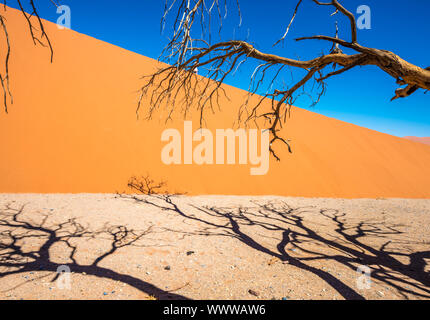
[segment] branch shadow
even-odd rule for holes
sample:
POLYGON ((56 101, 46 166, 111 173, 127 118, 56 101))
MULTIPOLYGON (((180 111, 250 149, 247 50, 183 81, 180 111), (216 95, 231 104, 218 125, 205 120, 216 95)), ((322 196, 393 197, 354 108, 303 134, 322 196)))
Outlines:
POLYGON ((0 279, 10 275, 40 271, 50 271, 54 273, 53 281, 57 280, 59 267, 65 265, 54 261, 50 251, 58 244, 67 245, 68 251, 64 250, 64 254, 69 261, 67 265, 73 272, 121 282, 129 285, 148 295, 158 299, 184 300, 188 298, 178 294, 163 290, 152 284, 144 281, 136 277, 101 266, 101 262, 123 248, 131 246, 137 246, 137 242, 153 231, 151 225, 145 230, 138 231, 130 229, 125 226, 119 225, 113 226, 107 225, 93 232, 73 218, 60 223, 50 224, 48 214, 42 215, 41 221, 36 222, 31 219, 24 217, 25 205, 15 208, 7 204, 0 212, 0 279), (76 256, 79 250, 74 242, 78 239, 95 239, 98 238, 108 239, 110 248, 99 255, 89 264, 82 264, 77 261, 76 256), (26 245, 40 243, 37 249, 27 250, 26 245))
MULTIPOLYGON (((348 220, 347 214, 338 210, 312 207, 292 207, 286 201, 274 200, 261 202, 253 201, 251 206, 239 207, 198 206, 191 204, 187 204, 190 208, 186 210, 184 205, 175 200, 176 195, 160 194, 146 194, 142 195, 119 195, 124 198, 165 211, 172 212, 188 220, 198 222, 200 227, 194 232, 168 229, 168 231, 191 235, 231 237, 254 249, 314 275, 318 277, 338 292, 345 299, 364 300, 363 292, 354 286, 349 285, 328 271, 312 266, 310 262, 319 260, 325 263, 336 262, 356 272, 359 266, 364 265, 370 268, 372 278, 395 289, 405 299, 409 299, 409 295, 415 298, 430 298, 430 274, 426 270, 427 264, 425 259, 430 259, 430 250, 408 252, 403 246, 409 245, 424 244, 410 240, 402 230, 402 225, 391 224, 386 221, 366 221, 352 222, 348 220), (258 227, 274 234, 270 238, 277 239, 276 249, 264 245, 262 241, 257 239, 258 227), (306 218, 311 214, 317 215, 322 224, 331 226, 330 235, 320 231, 319 224, 306 218), (383 245, 370 245, 365 242, 370 238, 377 239, 383 245), (296 250, 306 253, 305 258, 292 254, 296 250), (321 248, 330 248, 331 255, 321 248), (293 248, 287 251, 286 246, 293 248)), ((386 213, 381 213, 380 218, 386 213)))

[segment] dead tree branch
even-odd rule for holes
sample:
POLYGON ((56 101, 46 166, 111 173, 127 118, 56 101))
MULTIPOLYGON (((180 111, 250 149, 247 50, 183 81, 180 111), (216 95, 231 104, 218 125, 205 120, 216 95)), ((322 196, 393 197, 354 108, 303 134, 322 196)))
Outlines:
MULTIPOLYGON (((38 44, 44 47, 49 47, 51 63, 53 62, 53 58, 54 52, 52 44, 44 27, 43 21, 40 17, 36 6, 34 0, 29 0, 29 11, 27 12, 22 3, 22 0, 16 0, 16 4, 18 5, 19 9, 24 17, 34 45, 38 44)), ((0 80, 3 92, 3 103, 5 112, 8 113, 8 101, 13 105, 13 97, 11 92, 10 83, 9 67, 11 48, 11 41, 7 27, 6 18, 0 12, 0 26, 4 35, 6 44, 5 55, 4 70, 3 74, 0 70, 0 80)), ((3 0, 3 10, 7 11, 7 1, 3 0)), ((49 0, 53 5, 57 7, 59 6, 58 2, 54 0, 49 0)))
MULTIPOLYGON (((303 61, 260 51, 248 41, 235 40, 212 42, 211 27, 214 23, 211 17, 216 14, 220 28, 223 20, 227 15, 227 0, 222 3, 218 0, 177 0, 166 2, 162 23, 163 30, 170 13, 175 12, 173 23, 173 35, 160 56, 160 60, 168 63, 155 73, 144 77, 145 83, 141 88, 140 97, 136 112, 138 113, 144 103, 148 106, 144 109, 148 119, 154 112, 163 106, 167 107, 167 120, 171 119, 172 114, 177 111, 187 116, 191 108, 196 108, 200 114, 200 126, 204 124, 206 110, 214 112, 219 105, 219 99, 226 94, 223 84, 227 77, 232 75, 247 61, 260 61, 251 77, 249 95, 245 103, 239 110, 239 121, 246 123, 263 119, 264 125, 271 132, 272 144, 278 140, 286 144, 290 150, 288 141, 278 136, 278 132, 286 121, 290 106, 302 95, 312 97, 312 106, 319 101, 326 88, 324 80, 344 73, 358 66, 374 65, 391 76, 400 84, 407 87, 396 90, 396 95, 392 100, 401 97, 406 97, 419 89, 430 90, 430 70, 416 66, 390 51, 367 47, 358 43, 356 20, 352 12, 348 10, 337 0, 323 2, 316 0, 308 0, 319 6, 330 6, 334 8, 334 14, 341 14, 349 20, 351 40, 340 39, 337 24, 335 37, 320 35, 296 38, 296 41, 315 40, 330 42, 333 46, 329 53, 318 54, 312 60, 303 61), (302 78, 285 88, 281 88, 274 82, 286 71, 284 67, 304 70, 302 78), (265 78, 271 71, 274 75, 269 87, 253 106, 249 106, 250 97, 258 93, 265 78), (311 79, 318 92, 315 98, 304 89, 311 79), (272 100, 272 109, 268 111, 261 103, 267 98, 272 100), (339 47, 351 49, 356 53, 346 54, 339 47), (195 28, 196 23, 201 25, 201 31, 198 37, 195 28), (332 67, 332 72, 325 71, 328 67, 332 67)), ((297 4, 285 32, 275 45, 285 39, 299 11, 302 0, 297 4)), ((279 160, 271 145, 271 154, 279 160)), ((237 2, 238 13, 242 12, 237 2)))

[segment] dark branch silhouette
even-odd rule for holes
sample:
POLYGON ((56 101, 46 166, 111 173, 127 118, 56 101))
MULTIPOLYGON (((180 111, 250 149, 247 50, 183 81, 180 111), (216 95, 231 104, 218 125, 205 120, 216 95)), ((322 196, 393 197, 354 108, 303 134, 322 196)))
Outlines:
MULTIPOLYGON (((150 119, 156 110, 167 107, 167 121, 175 111, 183 113, 185 117, 193 106, 200 114, 200 126, 203 126, 205 111, 214 111, 219 104, 219 98, 225 94, 223 83, 228 76, 233 76, 237 69, 249 60, 253 60, 259 63, 250 77, 249 96, 239 110, 238 121, 246 124, 250 121, 256 122, 260 118, 271 134, 270 152, 279 161, 272 145, 278 141, 286 145, 291 150, 288 141, 278 135, 289 114, 290 108, 300 96, 305 95, 312 99, 311 107, 319 102, 326 89, 325 79, 343 74, 358 66, 374 65, 395 79, 399 85, 406 86, 396 90, 392 100, 407 97, 419 89, 430 90, 430 68, 425 69, 414 65, 392 52, 375 48, 366 47, 358 43, 356 20, 354 15, 337 0, 323 2, 315 0, 306 0, 318 6, 331 6, 335 11, 332 15, 340 14, 350 20, 350 40, 339 39, 337 23, 335 36, 319 35, 297 38, 296 41, 317 40, 331 43, 333 48, 327 53, 316 53, 314 59, 303 61, 260 51, 250 41, 236 40, 213 42, 211 28, 216 24, 221 28, 231 3, 235 6, 239 15, 239 25, 242 20, 239 1, 197 0, 166 1, 165 10, 161 24, 163 30, 169 16, 173 17, 173 32, 168 43, 160 56, 160 60, 167 63, 155 73, 144 77, 145 83, 141 89, 141 93, 137 109, 138 114, 143 103, 147 104, 146 116, 150 119), (275 80, 283 78, 283 74, 291 67, 302 70, 304 74, 287 87, 276 87, 275 80), (250 103, 250 98, 258 92, 270 69, 274 74, 265 93, 258 97, 256 103, 250 103), (312 79, 315 97, 304 88, 312 79), (271 100, 271 108, 263 107, 262 102, 267 98, 271 100), (344 54, 340 47, 352 49, 355 54, 344 54)), ((274 45, 284 41, 299 11, 303 0, 299 0, 296 6, 291 19, 283 35, 274 45)))
POLYGON ((175 200, 175 195, 163 194, 144 194, 144 196, 134 195, 119 195, 123 198, 179 215, 187 220, 198 222, 200 226, 194 232, 166 229, 166 231, 181 233, 185 235, 202 235, 234 238, 252 248, 293 266, 317 276, 333 288, 346 299, 364 299, 359 290, 347 284, 330 272, 312 266, 309 262, 320 260, 327 263, 336 262, 356 272, 359 265, 366 265, 372 270, 371 277, 397 290, 407 300, 408 294, 414 297, 430 298, 430 275, 426 268, 426 259, 430 259, 430 250, 410 252, 403 247, 410 245, 422 245, 426 243, 405 239, 402 225, 391 224, 384 219, 384 212, 376 219, 353 223, 347 221, 347 214, 336 209, 308 207, 292 207, 285 201, 254 201, 251 207, 222 207, 189 205, 189 210, 184 206, 179 206, 175 200), (272 233, 274 238, 279 239, 275 250, 258 241, 255 236, 260 227, 272 233), (330 225, 330 235, 318 229, 318 224, 307 217, 316 215, 323 219, 325 225, 330 225), (307 254, 303 257, 295 256, 287 251, 286 246, 297 249, 307 254), (378 247, 365 244, 370 237, 383 243, 378 247), (333 250, 338 253, 331 254, 333 250), (401 262, 406 259, 408 263, 401 262))
MULTIPOLYGON (((34 45, 40 45, 44 47, 48 47, 50 51, 50 58, 52 63, 54 54, 54 50, 49 37, 45 30, 43 22, 39 15, 36 4, 35 4, 34 0, 29 0, 29 10, 26 11, 22 3, 22 0, 15 0, 25 20, 34 45)), ((0 12, 0 26, 5 38, 5 52, 6 50, 4 65, 4 72, 0 72, 0 82, 2 86, 3 96, 3 103, 5 112, 8 113, 8 103, 13 104, 13 98, 10 86, 10 81, 9 66, 12 43, 8 32, 6 19, 0 12)), ((7 0, 3 0, 3 9, 7 11, 7 0)), ((48 0, 54 5, 58 7, 59 5, 57 1, 53 0, 48 0)))
POLYGON ((9 275, 43 270, 54 272, 53 281, 58 277, 57 270, 63 264, 52 261, 50 249, 59 244, 65 244, 70 250, 64 250, 65 258, 70 261, 66 265, 74 272, 122 282, 158 299, 187 299, 182 296, 159 288, 138 278, 110 269, 100 266, 101 262, 123 248, 130 246, 142 246, 137 243, 143 241, 144 237, 152 232, 152 225, 145 230, 133 230, 121 225, 111 226, 107 225, 98 230, 91 231, 75 219, 70 219, 61 223, 57 223, 53 225, 49 223, 49 215, 42 215, 39 222, 34 222, 34 214, 31 219, 24 216, 25 205, 17 208, 6 204, 6 207, 0 210, 0 279, 9 275), (110 248, 95 258, 91 264, 81 264, 75 258, 79 250, 73 240, 82 239, 94 239, 97 238, 110 239, 110 248), (34 238, 42 242, 38 249, 31 251, 26 251, 24 245, 34 242, 34 238))

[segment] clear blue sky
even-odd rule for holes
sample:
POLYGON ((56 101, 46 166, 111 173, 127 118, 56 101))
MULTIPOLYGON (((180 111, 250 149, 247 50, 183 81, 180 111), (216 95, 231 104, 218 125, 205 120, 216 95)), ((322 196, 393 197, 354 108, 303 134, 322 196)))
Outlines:
MULTIPOLYGON (((320 103, 310 110, 376 130, 399 136, 430 136, 430 92, 426 94, 421 90, 407 99, 400 99, 390 102, 397 86, 392 78, 375 67, 362 67, 334 78, 328 81, 328 90, 320 103)), ((238 29, 238 18, 234 9, 230 9, 228 17, 224 24, 223 40, 247 37, 260 50, 294 58, 298 56, 302 59, 312 58, 316 52, 326 51, 330 48, 330 44, 314 41, 296 43, 293 39, 297 37, 318 34, 334 35, 334 21, 339 20, 340 37, 349 39, 348 21, 341 16, 330 17, 331 8, 315 6, 310 0, 305 0, 286 41, 275 48, 271 46, 283 33, 292 15, 296 0, 242 0, 241 5, 243 20, 242 26, 238 29)), ((105 0, 64 0, 60 3, 70 6, 72 15, 72 29, 138 53, 154 58, 158 57, 169 36, 169 27, 160 35, 160 22, 165 0, 125 0, 121 1, 105 0)), ((343 4, 354 13, 359 5, 368 5, 371 9, 371 30, 358 30, 358 40, 363 45, 393 51, 405 59, 422 67, 430 66, 430 44, 428 40, 430 28, 430 0, 410 0, 406 2, 386 0, 344 0, 343 4)), ((254 67, 252 63, 239 71, 234 78, 229 78, 227 83, 243 89, 248 89, 250 72, 254 67)), ((36 0, 42 17, 55 22, 58 17, 56 9, 49 0, 36 0)), ((309 103, 299 100, 297 106, 306 107, 309 103)), ((9 0, 8 5, 15 6, 15 1, 9 0)), ((292 80, 285 74, 285 82, 292 80)))

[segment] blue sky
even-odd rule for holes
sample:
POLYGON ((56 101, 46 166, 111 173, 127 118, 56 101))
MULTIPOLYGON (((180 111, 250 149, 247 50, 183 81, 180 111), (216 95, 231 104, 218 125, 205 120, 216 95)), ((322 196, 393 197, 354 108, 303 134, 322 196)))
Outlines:
MULTIPOLYGON (((376 67, 362 67, 329 80, 327 91, 320 103, 309 109, 315 112, 376 130, 399 136, 430 136, 430 92, 426 94, 421 90, 407 99, 400 99, 390 102, 396 88, 395 80, 376 67)), ((327 51, 331 44, 315 41, 294 42, 295 37, 319 34, 333 35, 335 21, 339 21, 340 37, 349 39, 349 29, 348 22, 343 16, 337 15, 331 18, 332 8, 315 6, 310 0, 304 1, 286 41, 273 49, 273 43, 283 34, 293 12, 297 0, 241 0, 241 8, 243 20, 242 25, 238 27, 237 11, 233 7, 229 10, 221 36, 222 40, 236 38, 250 41, 260 50, 294 58, 308 59, 313 57, 322 50, 327 51)), ((125 0, 121 1, 105 0, 65 0, 60 2, 71 7, 72 29, 110 43, 153 58, 157 58, 166 42, 171 30, 168 25, 164 33, 160 35, 160 22, 165 0, 125 0)), ((429 56, 430 44, 427 40, 429 36, 430 24, 429 19, 430 1, 422 0, 410 0, 406 2, 386 0, 344 0, 343 4, 354 13, 359 5, 368 5, 371 10, 371 30, 358 30, 358 41, 363 45, 393 51, 410 62, 423 67, 430 66, 429 56)), ((249 85, 249 76, 256 64, 251 63, 241 68, 235 76, 227 79, 227 83, 246 90, 249 85)), ((55 22, 59 16, 49 0, 36 0, 42 18, 55 22)), ((300 107, 307 107, 310 102, 299 100, 296 104, 300 107)), ((291 79, 286 73, 284 81, 288 83, 291 79)), ((8 5, 15 6, 15 1, 9 0, 8 5)))

